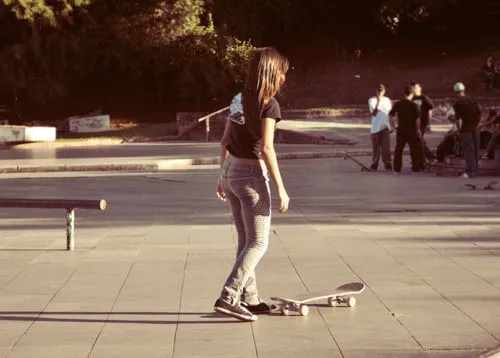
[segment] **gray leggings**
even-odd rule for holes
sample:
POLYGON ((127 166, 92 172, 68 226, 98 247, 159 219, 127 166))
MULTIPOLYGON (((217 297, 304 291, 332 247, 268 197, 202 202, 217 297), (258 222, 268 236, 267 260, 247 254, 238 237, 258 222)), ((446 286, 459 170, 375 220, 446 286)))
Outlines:
POLYGON ((259 165, 233 163, 229 159, 223 164, 222 175, 222 183, 226 196, 231 208, 234 222, 236 227, 238 238, 236 261, 230 274, 225 283, 220 297, 230 303, 235 304, 241 301, 251 304, 257 304, 260 300, 258 294, 255 273, 255 268, 266 251, 268 246, 271 220, 271 200, 267 170, 259 165))

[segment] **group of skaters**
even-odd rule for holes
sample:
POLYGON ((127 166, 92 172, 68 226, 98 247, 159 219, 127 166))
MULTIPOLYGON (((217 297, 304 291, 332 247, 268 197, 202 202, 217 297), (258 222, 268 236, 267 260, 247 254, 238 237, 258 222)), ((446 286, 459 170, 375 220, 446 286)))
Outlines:
POLYGON ((390 99, 385 96, 386 90, 385 86, 381 84, 377 86, 375 96, 369 99, 368 103, 371 116, 371 136, 373 152, 371 170, 377 170, 381 158, 386 170, 399 174, 402 168, 402 158, 404 149, 407 143, 410 149, 412 172, 417 173, 423 171, 427 164, 431 164, 436 161, 444 163, 446 155, 456 155, 465 159, 466 167, 463 177, 468 178, 477 174, 480 149, 486 149, 483 159, 492 159, 500 130, 500 119, 495 110, 491 110, 485 120, 481 122, 481 109, 476 100, 467 94, 465 85, 459 82, 454 85, 453 89, 457 97, 453 106, 453 113, 447 117, 452 126, 438 146, 435 154, 426 144, 425 135, 430 129, 430 122, 434 106, 429 97, 423 94, 421 83, 415 82, 404 87, 404 98, 393 105, 390 99), (393 160, 391 160, 391 145, 390 134, 396 130, 396 143, 393 160))

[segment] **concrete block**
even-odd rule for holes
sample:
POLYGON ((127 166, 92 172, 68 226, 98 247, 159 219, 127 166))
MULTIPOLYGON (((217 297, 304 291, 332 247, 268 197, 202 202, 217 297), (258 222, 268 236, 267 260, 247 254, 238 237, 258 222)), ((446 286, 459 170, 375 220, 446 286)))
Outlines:
POLYGON ((56 137, 56 127, 43 127, 39 126, 35 127, 19 126, 6 125, 4 126, 0 126, 0 142, 9 143, 37 142, 55 141, 56 137))
POLYGON ((76 133, 87 133, 107 131, 111 129, 110 116, 108 115, 97 115, 99 116, 78 117, 69 119, 69 131, 76 133))

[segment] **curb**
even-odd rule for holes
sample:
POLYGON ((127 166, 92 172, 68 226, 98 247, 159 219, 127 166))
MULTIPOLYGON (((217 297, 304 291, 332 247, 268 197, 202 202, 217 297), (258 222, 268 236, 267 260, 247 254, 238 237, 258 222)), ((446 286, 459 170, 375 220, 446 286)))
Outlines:
MULTIPOLYGON (((89 171, 157 171, 179 169, 186 169, 198 166, 207 165, 215 165, 219 164, 219 156, 194 158, 176 159, 172 159, 144 162, 136 162, 117 164, 90 164, 40 165, 32 165, 34 166, 23 165, 0 167, 0 173, 25 173, 48 172, 66 172, 89 171)), ((277 154, 278 160, 309 159, 336 158, 342 158, 344 151, 331 151, 327 152, 308 152, 286 153, 277 154)), ((349 151, 349 154, 357 157, 371 155, 371 151, 365 150, 359 150, 357 151, 349 151)))
POLYGON ((103 146, 118 145, 124 143, 124 140, 120 138, 105 138, 101 139, 97 138, 86 140, 68 140, 48 142, 36 142, 30 143, 10 144, 4 145, 4 148, 9 149, 46 149, 71 148, 103 146))

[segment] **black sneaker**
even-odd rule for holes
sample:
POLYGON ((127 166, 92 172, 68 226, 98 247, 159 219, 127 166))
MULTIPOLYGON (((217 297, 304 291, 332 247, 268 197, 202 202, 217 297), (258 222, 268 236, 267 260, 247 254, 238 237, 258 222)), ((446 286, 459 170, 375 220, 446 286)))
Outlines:
POLYGON ((257 320, 257 316, 253 314, 246 308, 239 304, 233 305, 219 298, 215 303, 214 307, 214 311, 228 315, 243 321, 249 322, 257 320))
POLYGON ((277 305, 268 305, 268 304, 264 302, 260 302, 259 304, 254 305, 250 305, 246 303, 242 303, 246 309, 252 313, 257 314, 264 314, 272 312, 272 311, 277 309, 277 305))

